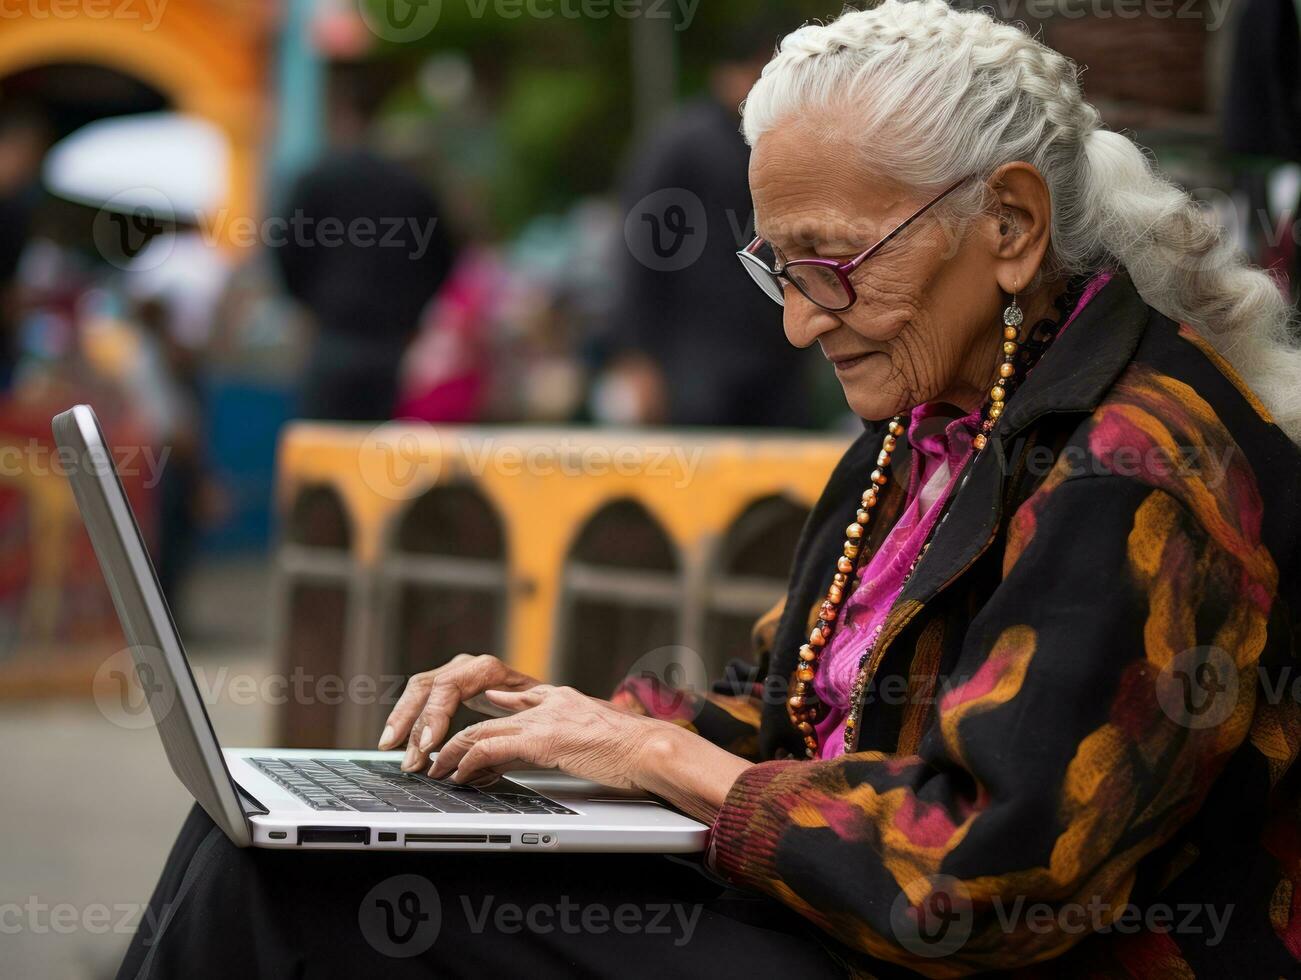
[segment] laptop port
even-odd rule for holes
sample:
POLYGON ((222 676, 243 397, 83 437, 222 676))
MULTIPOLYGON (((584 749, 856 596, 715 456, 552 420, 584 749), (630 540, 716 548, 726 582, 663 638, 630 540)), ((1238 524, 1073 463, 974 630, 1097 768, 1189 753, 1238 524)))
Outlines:
POLYGON ((485 844, 508 845, 511 841, 511 834, 464 834, 442 833, 410 833, 405 835, 404 841, 407 845, 436 844, 485 844))
POLYGON ((369 844, 369 829, 364 827, 300 827, 298 834, 298 844, 369 844))

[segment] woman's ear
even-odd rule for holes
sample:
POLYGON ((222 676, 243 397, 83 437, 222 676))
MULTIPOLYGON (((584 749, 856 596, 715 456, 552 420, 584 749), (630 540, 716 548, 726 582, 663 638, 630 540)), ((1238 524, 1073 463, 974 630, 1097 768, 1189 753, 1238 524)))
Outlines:
POLYGON ((1052 210, 1051 194, 1040 172, 1031 164, 1019 161, 1004 165, 994 172, 988 182, 997 200, 996 211, 997 235, 991 242, 1000 288, 1010 294, 1023 289, 1033 280, 1041 265, 1050 241, 1052 210))

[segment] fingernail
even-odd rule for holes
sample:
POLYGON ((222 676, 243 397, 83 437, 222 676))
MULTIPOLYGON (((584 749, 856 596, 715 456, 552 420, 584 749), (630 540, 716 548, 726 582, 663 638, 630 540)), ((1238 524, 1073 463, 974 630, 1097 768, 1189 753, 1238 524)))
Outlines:
POLYGON ((434 740, 434 734, 431 727, 426 727, 422 733, 419 742, 419 747, 421 751, 425 751, 430 748, 434 740))
POLYGON ((394 737, 395 733, 394 729, 391 725, 387 725, 384 729, 378 742, 378 748, 382 750, 389 744, 394 737))
POLYGON ((412 745, 407 749, 400 767, 404 771, 411 771, 417 766, 419 758, 419 752, 416 746, 412 745))

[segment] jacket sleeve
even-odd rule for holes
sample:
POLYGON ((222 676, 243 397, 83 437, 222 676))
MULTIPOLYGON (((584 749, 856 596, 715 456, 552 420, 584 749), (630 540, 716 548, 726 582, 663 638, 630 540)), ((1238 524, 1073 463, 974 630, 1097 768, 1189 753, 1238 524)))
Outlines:
POLYGON ((612 695, 611 701, 625 710, 677 723, 730 752, 752 761, 759 758, 758 737, 762 706, 763 679, 772 642, 785 604, 783 599, 756 622, 752 631, 752 642, 755 652, 754 662, 732 660, 723 678, 706 691, 674 688, 655 671, 627 677, 612 695))
POLYGON ((1255 671, 1278 578, 1274 563, 1259 541, 1259 500, 1235 506, 1213 498, 1194 501, 1132 479, 1106 474, 1050 479, 1012 516, 1000 584, 966 629, 956 665, 941 676, 916 754, 856 753, 825 761, 772 761, 753 766, 734 784, 712 831, 709 862, 725 879, 778 898, 850 948, 936 977, 1013 967, 1055 956, 1126 908, 1139 861, 1189 820, 1250 724, 1257 694, 1255 671), (1055 915, 1027 914, 1046 905, 1055 915))

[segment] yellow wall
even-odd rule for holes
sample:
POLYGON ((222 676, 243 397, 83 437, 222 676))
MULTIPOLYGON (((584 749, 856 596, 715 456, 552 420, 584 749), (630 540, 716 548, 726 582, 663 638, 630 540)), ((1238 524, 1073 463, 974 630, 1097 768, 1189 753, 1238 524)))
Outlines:
MULTIPOLYGON (((503 655, 522 670, 540 677, 553 677, 551 655, 565 559, 578 533, 603 506, 617 499, 637 500, 671 537, 687 567, 704 568, 715 543, 749 505, 761 498, 779 495, 811 508, 849 441, 845 436, 782 437, 702 431, 673 432, 387 424, 378 428, 298 422, 287 429, 280 446, 277 473, 279 510, 286 515, 305 488, 324 485, 336 491, 351 524, 352 560, 363 574, 372 574, 392 551, 391 534, 410 504, 434 486, 471 482, 484 495, 502 521, 507 550, 508 634, 503 655)), ((382 674, 377 650, 352 651, 351 672, 382 674)))

